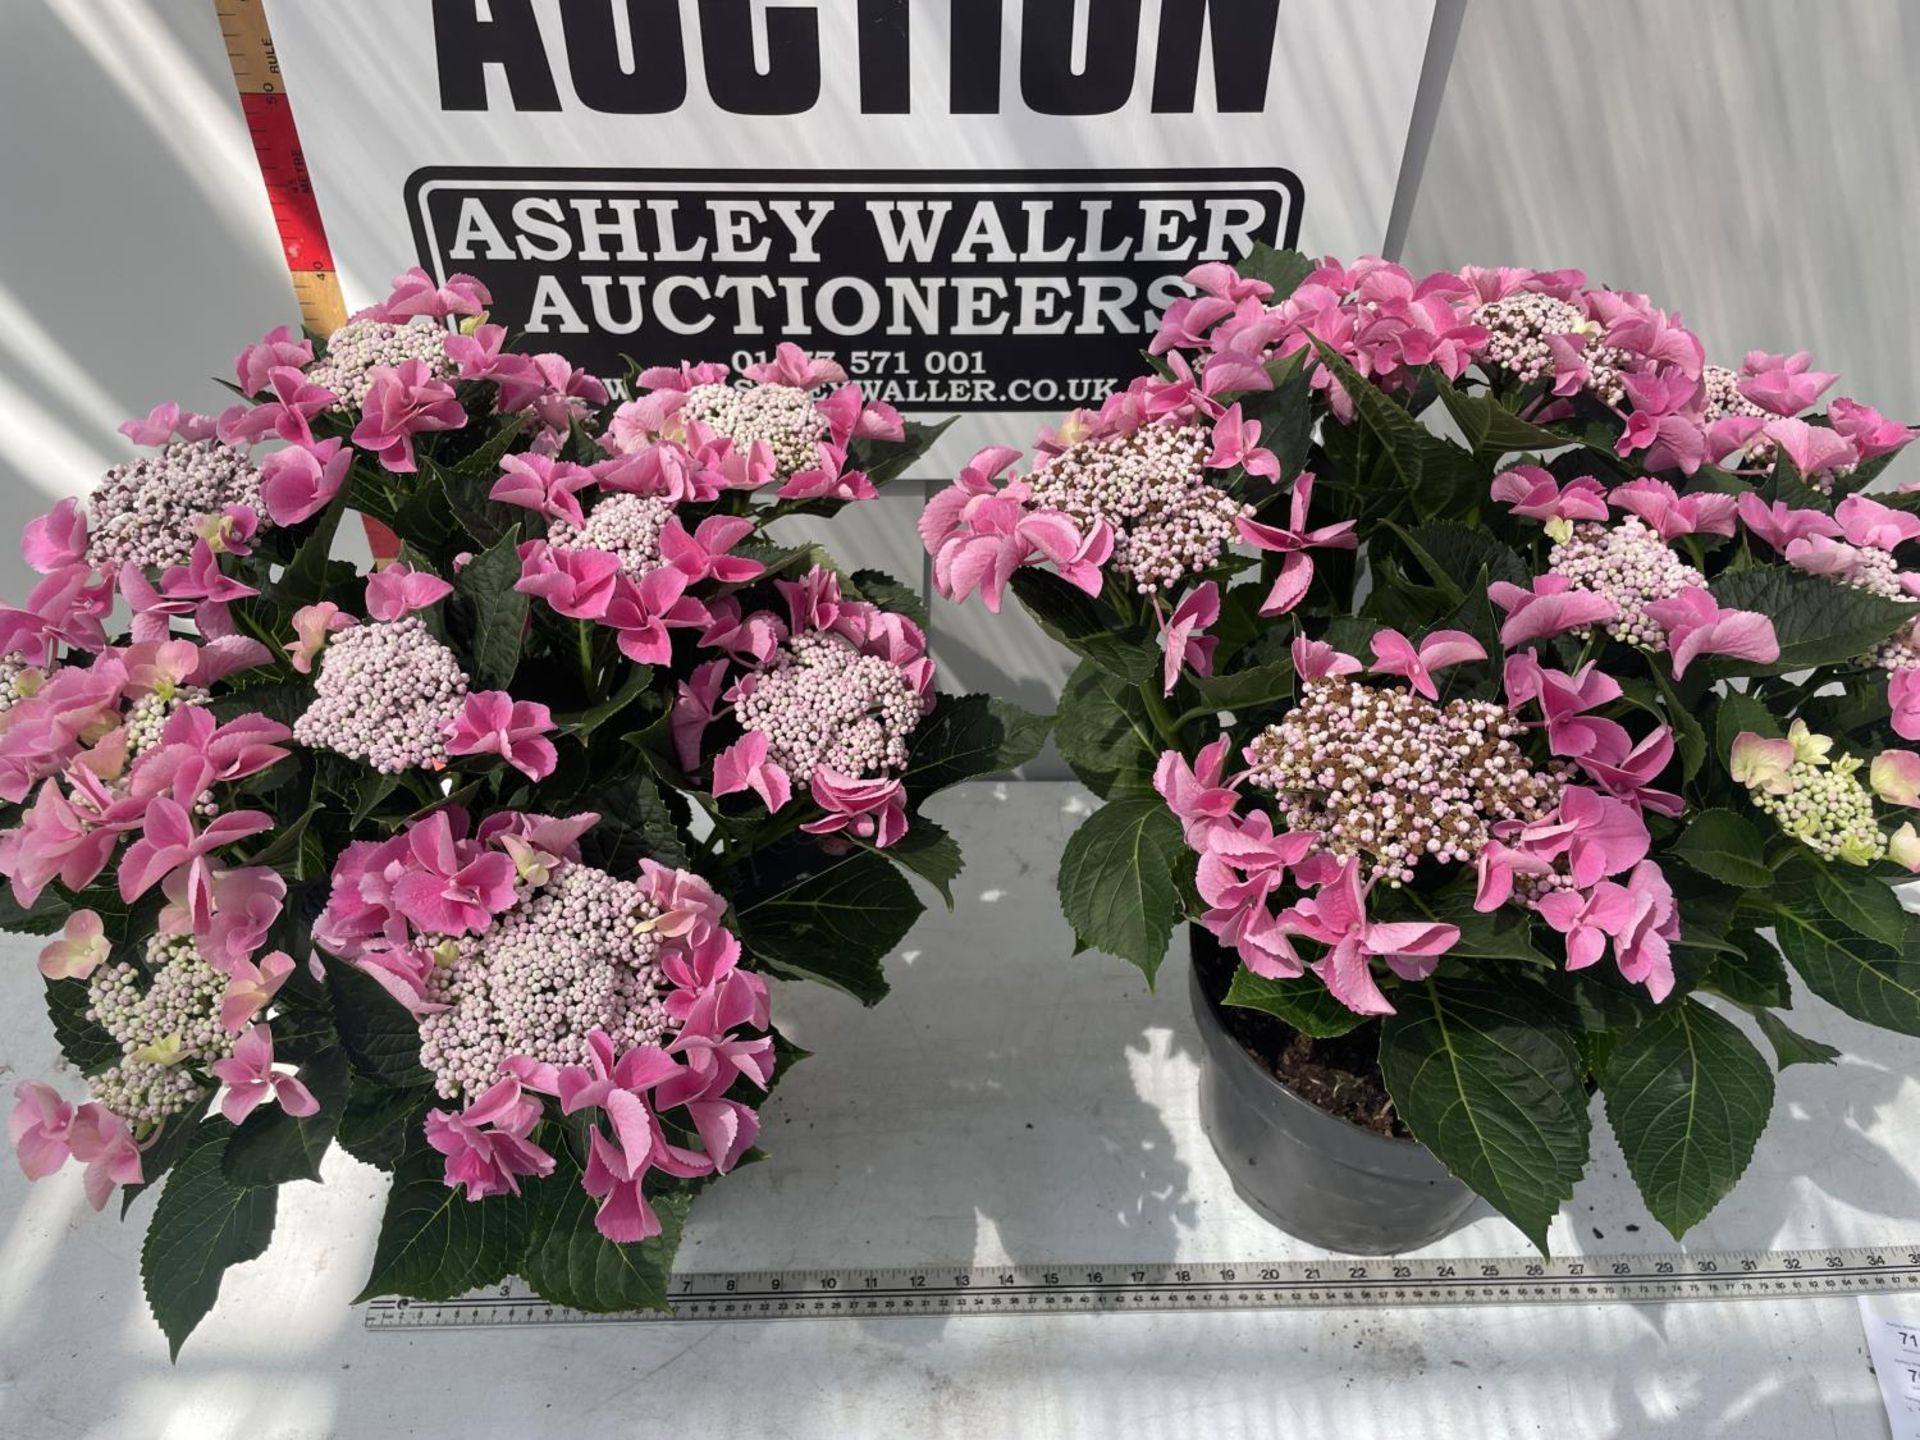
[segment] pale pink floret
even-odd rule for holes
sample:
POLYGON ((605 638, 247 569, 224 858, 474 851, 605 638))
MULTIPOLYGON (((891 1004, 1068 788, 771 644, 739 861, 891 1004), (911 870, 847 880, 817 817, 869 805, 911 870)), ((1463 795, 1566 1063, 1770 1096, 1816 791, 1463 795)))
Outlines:
POLYGON ((538 702, 516 700, 505 691, 469 692, 460 713, 448 723, 445 734, 448 755, 496 754, 534 781, 542 780, 552 773, 559 759, 555 745, 545 737, 555 729, 549 707, 538 702))
POLYGON ((56 1172, 71 1158, 85 1164, 84 1191, 92 1209, 101 1210, 116 1186, 143 1182, 141 1155, 123 1118, 91 1101, 75 1107, 65 1102, 50 1086, 37 1082, 24 1082, 15 1089, 16 1100, 9 1119, 9 1133, 20 1165, 29 1180, 39 1180, 56 1172))
POLYGON ((233 962, 228 971, 228 982, 222 996, 220 1018, 223 1030, 229 1034, 240 1034, 275 997, 295 969, 295 962, 283 951, 274 951, 262 957, 258 963, 243 958, 233 962))
POLYGON ((685 593, 693 582, 686 571, 669 564, 649 571, 637 582, 623 574, 615 577, 613 592, 600 621, 617 632, 617 643, 623 655, 638 664, 666 665, 672 661, 671 628, 711 626, 715 617, 705 605, 685 593))
POLYGON ((1003 591, 1015 571, 1026 564, 1052 563, 1064 579, 1090 594, 1098 594, 1102 584, 1101 568, 1112 553, 1114 541, 1110 526, 1101 521, 1083 530, 1060 511, 1032 508, 1028 483, 1015 477, 1002 489, 994 478, 1020 457, 1017 450, 992 446, 976 454, 951 487, 932 498, 919 519, 919 532, 935 563, 935 580, 942 594, 959 601, 978 588, 989 612, 998 613, 1003 591))
POLYGON ((1238 792, 1223 782, 1225 760, 1232 741, 1224 734, 1200 750, 1191 766, 1179 751, 1164 751, 1155 768, 1154 787, 1182 822, 1188 844, 1198 849, 1211 827, 1231 818, 1239 800, 1238 792))
POLYGON ((800 347, 789 342, 782 342, 776 346, 775 360, 745 367, 743 372, 748 379, 765 384, 782 384, 809 391, 821 385, 841 385, 847 378, 846 372, 832 359, 811 357, 800 347))
POLYGON ((447 811, 441 810, 412 825, 407 832, 402 874, 392 884, 392 907, 418 931, 456 936, 491 929, 493 916, 511 908, 518 899, 514 886, 517 871, 512 860, 504 854, 483 850, 477 842, 457 839, 447 811))
POLYGON ((397 621, 414 612, 429 607, 453 592, 451 583, 429 572, 415 570, 403 563, 393 562, 376 570, 366 578, 365 603, 370 618, 377 621, 397 621))
POLYGON ((1490 498, 1508 506, 1513 515, 1539 520, 1586 520, 1603 522, 1610 518, 1606 495, 1598 480, 1590 476, 1575 477, 1562 488, 1550 473, 1539 465, 1514 465, 1495 476, 1490 489, 1490 498))
POLYGON ((1844 498, 1835 509, 1834 517, 1847 541, 1852 545, 1892 551, 1903 544, 1920 538, 1920 515, 1890 507, 1866 496, 1856 494, 1844 498))
POLYGON ((1532 651, 1522 651, 1507 657, 1503 672, 1503 684, 1509 708, 1517 712, 1536 700, 1546 721, 1550 752, 1557 756, 1576 757, 1587 755, 1611 738, 1626 742, 1626 731, 1615 721, 1586 713, 1621 698, 1621 685, 1591 662, 1572 674, 1542 666, 1532 651))
POLYGON ((1770 421, 1763 427, 1762 434, 1776 445, 1803 477, 1813 478, 1855 462, 1859 459, 1858 452, 1847 438, 1831 429, 1813 426, 1799 419, 1783 418, 1770 421))
POLYGON ((249 866, 232 869, 213 868, 198 874, 190 867, 174 871, 162 884, 169 903, 160 912, 157 929, 164 935, 193 935, 201 957, 215 970, 227 973, 248 959, 263 941, 282 911, 286 882, 269 867, 249 866))
POLYGON ((273 370, 283 367, 305 368, 315 359, 312 341, 296 336, 290 325, 281 325, 268 332, 261 340, 245 347, 235 356, 234 373, 241 389, 249 397, 267 388, 273 370))
POLYGON ((1888 839, 1888 857, 1911 873, 1920 873, 1920 832, 1911 821, 1902 823, 1888 839))
POLYGON ((74 497, 66 497, 57 502, 49 512, 30 521, 22 531, 21 552, 30 567, 43 574, 53 574, 83 564, 87 557, 87 523, 74 497))
POLYGON ((514 589, 543 599, 557 614, 574 619, 598 619, 605 615, 613 599, 621 567, 620 557, 609 552, 590 549, 556 548, 543 539, 524 542, 519 548, 523 572, 514 589))
POLYGON ((740 1076, 764 1092, 771 1080, 775 1059, 771 1036, 748 1038, 683 1032, 668 1049, 683 1064, 679 1073, 656 1088, 653 1101, 662 1109, 684 1107, 717 1174, 725 1174, 737 1165, 759 1135, 759 1116, 749 1104, 725 1098, 725 1093, 740 1076))
POLYGON ((661 559, 685 575, 690 583, 710 578, 723 584, 742 584, 758 578, 766 569, 760 562, 729 553, 754 532, 754 522, 744 517, 714 515, 701 520, 690 536, 677 517, 670 519, 660 532, 661 559))
POLYGON ((1163 650, 1163 693, 1170 695, 1178 683, 1183 665, 1201 676, 1211 675, 1213 657, 1219 638, 1203 633, 1218 622, 1221 613, 1219 589, 1215 582, 1207 581, 1183 598, 1167 620, 1161 638, 1163 650))
POLYGON ((759 795, 769 811, 777 811, 783 808, 791 797, 791 779, 786 770, 769 757, 769 738, 764 732, 753 730, 715 756, 713 767, 713 793, 716 798, 750 789, 759 795))
POLYGON ((1738 387, 1739 393, 1749 401, 1778 416, 1794 416, 1807 409, 1838 379, 1835 374, 1810 370, 1810 352, 1802 351, 1787 355, 1778 355, 1756 350, 1746 354, 1738 387))
POLYGON ((1257 810, 1243 820, 1224 819, 1201 832, 1197 842, 1201 850, 1195 886, 1210 908, 1201 918, 1205 927, 1224 943, 1237 949, 1250 970, 1267 978, 1296 978, 1305 968, 1280 917, 1273 913, 1268 902, 1293 868, 1297 884, 1310 883, 1309 866, 1302 864, 1316 837, 1307 832, 1275 833, 1270 815, 1257 810))
POLYGON ((290 526, 309 518, 327 506, 339 492, 351 468, 353 454, 338 437, 293 444, 268 456, 260 466, 260 492, 268 514, 276 526, 290 526))
POLYGON ((697 770, 702 738, 707 727, 716 718, 726 681, 728 666, 726 660, 712 660, 697 666, 689 678, 678 682, 676 698, 669 716, 669 730, 681 765, 689 771, 697 770))
POLYGON ((1669 943, 1679 935, 1679 924, 1670 888, 1656 863, 1645 859, 1634 866, 1624 884, 1605 879, 1586 890, 1555 890, 1541 899, 1537 907, 1543 918, 1566 938, 1568 970, 1583 969, 1599 961, 1611 939, 1621 974, 1631 982, 1644 984, 1655 1002, 1664 1000, 1674 986, 1669 943))
POLYGON ((882 849, 895 843, 907 830, 905 789, 899 778, 861 779, 845 775, 825 765, 816 767, 809 786, 813 800, 828 812, 823 819, 801 825, 802 830, 816 835, 847 832, 882 849))
POLYGON ((1242 539, 1257 549, 1283 555, 1281 569, 1259 612, 1266 617, 1289 612, 1304 599, 1311 585, 1315 567, 1309 551, 1315 548, 1349 550, 1357 547, 1356 521, 1343 521, 1309 530, 1306 525, 1315 476, 1305 471, 1296 478, 1292 492, 1288 528, 1281 528, 1240 517, 1234 522, 1242 539))
POLYGON ((1626 885, 1631 910, 1625 925, 1614 936, 1616 959, 1621 975, 1631 982, 1645 985, 1651 998, 1658 1003, 1668 997, 1675 984, 1670 945, 1681 933, 1680 921, 1671 889, 1660 867, 1649 859, 1634 866, 1626 885))
POLYGON ((110 956, 112 945, 105 935, 103 921, 95 911, 82 909, 72 912, 64 924, 61 937, 43 948, 39 956, 38 967, 45 978, 84 980, 110 956))
POLYGON ((297 638, 293 644, 284 647, 296 672, 302 674, 312 674, 314 662, 332 634, 357 624, 356 618, 329 601, 296 609, 292 619, 297 638))
POLYGON ((555 1169, 556 1159, 528 1138, 544 1112, 540 1101, 523 1093, 521 1082, 511 1075, 499 1080, 457 1114, 439 1109, 430 1110, 424 1127, 427 1142, 445 1157, 444 1182, 449 1188, 462 1189, 469 1202, 503 1194, 520 1194, 520 1177, 546 1177, 555 1169))
POLYGON ((1766 739, 1754 732, 1742 731, 1736 737, 1730 749, 1730 775, 1738 783, 1750 789, 1758 789, 1773 795, 1789 794, 1794 786, 1789 772, 1795 761, 1794 745, 1787 739, 1766 739))
POLYGON ((155 406, 144 419, 132 419, 122 423, 117 429, 137 445, 152 448, 164 447, 176 439, 192 442, 209 438, 215 434, 216 421, 211 417, 183 410, 177 403, 169 402, 155 406))
POLYGON ((1619 619, 1618 604, 1599 592, 1578 589, 1564 576, 1551 572, 1534 578, 1530 590, 1505 581, 1495 582, 1487 588, 1490 600, 1507 612, 1499 637, 1502 646, 1511 649, 1531 641, 1550 638, 1566 632, 1619 619))
POLYGON ((1227 469, 1239 466, 1250 475, 1257 475, 1276 483, 1280 478, 1280 462, 1273 452, 1258 446, 1262 428, 1260 422, 1243 418, 1242 406, 1236 402, 1216 419, 1211 428, 1212 449, 1205 462, 1208 468, 1227 469))
POLYGON ((246 447, 271 437, 302 445, 313 443, 312 420, 335 404, 339 397, 331 390, 309 380, 300 368, 290 366, 272 368, 268 376, 269 397, 251 406, 237 405, 223 412, 216 423, 216 435, 225 444, 246 447))
POLYGON ((1895 733, 1908 740, 1920 740, 1920 669, 1905 669, 1892 673, 1888 688, 1888 697, 1892 712, 1891 725, 1895 733))
POLYGON ((1470 635, 1458 630, 1435 630, 1424 637, 1417 648, 1405 635, 1395 629, 1383 628, 1370 637, 1376 663, 1371 668, 1374 673, 1406 677, 1415 691, 1430 700, 1438 700, 1438 690, 1432 677, 1435 672, 1454 665, 1487 659, 1484 647, 1470 635))
POLYGON ((72 1155, 71 1136, 74 1108, 50 1086, 40 1082, 28 1081, 15 1086, 15 1101, 9 1120, 9 1137, 22 1171, 30 1181, 36 1181, 57 1172, 72 1155))
POLYGON ((502 473, 490 489, 489 499, 535 511, 549 519, 563 519, 577 529, 587 524, 578 496, 579 491, 594 483, 593 472, 580 465, 537 454, 507 455, 499 462, 502 473))
POLYGON ((1364 666, 1358 658, 1337 650, 1328 642, 1312 640, 1301 634, 1295 638, 1290 649, 1292 662, 1297 675, 1304 683, 1361 672, 1364 666))
POLYGON ((1877 754, 1870 767, 1870 784, 1875 794, 1885 802, 1911 807, 1920 806, 1920 753, 1902 749, 1889 749, 1877 754))
POLYGON ((1874 408, 1846 398, 1838 398, 1832 404, 1827 415, 1834 430, 1854 446, 1862 461, 1868 461, 1896 452, 1910 442, 1919 431, 1884 417, 1874 408))
POLYGON ((175 871, 185 867, 193 873, 195 883, 205 883, 212 866, 211 855, 223 847, 272 828, 273 816, 263 811, 229 812, 215 816, 197 833, 186 808, 169 795, 157 795, 148 804, 141 836, 128 847, 118 869, 119 892, 124 900, 134 900, 175 871))
POLYGON ((425 361, 414 359, 376 371, 362 408, 362 416, 351 436, 354 445, 375 453, 384 469, 396 473, 411 473, 418 468, 413 449, 415 436, 463 428, 468 418, 450 385, 436 377, 425 361))
POLYGON ((1734 532, 1737 501, 1733 495, 1706 492, 1680 495, 1666 482, 1654 479, 1641 479, 1614 487, 1606 497, 1611 505, 1638 515, 1667 542, 1689 534, 1701 533, 1731 536, 1734 532))
POLYGON ((209 1072, 228 1087, 221 1103, 221 1114, 231 1123, 238 1126, 259 1105, 276 1100, 289 1116, 303 1117, 318 1113, 319 1102, 297 1077, 275 1069, 272 1031, 267 1026, 255 1023, 238 1037, 229 1057, 210 1064, 209 1072))
POLYGON ((76 1108, 68 1134, 73 1157, 86 1166, 82 1186, 91 1208, 101 1211, 117 1187, 144 1182, 142 1155, 125 1120, 100 1104, 89 1102, 76 1108))
POLYGON ((484 314, 492 301, 487 287, 471 275, 460 273, 451 274, 443 285, 438 283, 422 268, 415 266, 393 280, 389 296, 377 305, 354 315, 352 319, 375 319, 391 323, 404 323, 417 317, 443 319, 452 316, 478 316, 484 314))
POLYGON ((1692 585, 1668 600, 1651 602, 1645 607, 1647 614, 1666 630, 1675 679, 1679 679, 1694 660, 1704 655, 1719 655, 1769 666, 1779 660, 1781 651, 1772 620, 1758 612, 1721 609, 1707 590, 1692 585))
MULTIPOLYGON (((588 1065, 560 1067, 550 1078, 566 1114, 598 1107, 612 1131, 611 1137, 597 1124, 592 1130, 583 1188, 601 1201, 594 1224, 601 1235, 618 1243, 634 1243, 660 1233, 661 1225, 643 1190, 647 1174, 656 1169, 673 1178, 690 1178, 711 1173, 715 1167, 713 1158, 670 1143, 645 1093, 677 1076, 680 1065, 658 1047, 636 1047, 615 1058, 612 1040, 601 1030, 588 1034, 588 1065)), ((549 1078, 540 1067, 522 1068, 510 1060, 507 1067, 528 1084, 544 1084, 549 1078)))
POLYGON ((1794 507, 1783 501, 1768 503, 1751 491, 1738 496, 1737 511, 1740 520, 1747 530, 1782 555, 1793 542, 1810 537, 1838 538, 1841 534, 1840 526, 1833 518, 1820 511, 1794 507))
POLYGON ((1460 938, 1458 926, 1428 922, 1375 923, 1367 920, 1360 862, 1356 857, 1343 863, 1336 877, 1322 886, 1314 895, 1295 904, 1280 918, 1290 931, 1330 947, 1311 967, 1340 1002, 1359 1014, 1382 1015, 1395 1013, 1371 974, 1371 959, 1378 958, 1403 979, 1421 979, 1432 973, 1438 961, 1460 938))

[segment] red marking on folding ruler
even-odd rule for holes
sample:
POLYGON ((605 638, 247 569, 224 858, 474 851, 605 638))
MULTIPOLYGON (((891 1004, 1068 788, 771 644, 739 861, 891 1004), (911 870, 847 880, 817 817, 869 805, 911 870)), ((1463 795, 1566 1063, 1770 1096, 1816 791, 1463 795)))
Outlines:
MULTIPOLYGON (((326 336, 344 324, 347 314, 328 242, 261 0, 214 0, 236 85, 303 320, 308 328, 326 336)), ((382 522, 364 514, 362 518, 375 561, 385 563, 396 559, 401 545, 396 535, 382 522)))
POLYGON ((265 15, 263 0, 214 0, 236 85, 304 323, 324 335, 344 324, 345 308, 334 264, 265 15))
POLYGON ((290 106, 284 93, 247 93, 240 97, 290 271, 332 272, 334 265, 290 106))

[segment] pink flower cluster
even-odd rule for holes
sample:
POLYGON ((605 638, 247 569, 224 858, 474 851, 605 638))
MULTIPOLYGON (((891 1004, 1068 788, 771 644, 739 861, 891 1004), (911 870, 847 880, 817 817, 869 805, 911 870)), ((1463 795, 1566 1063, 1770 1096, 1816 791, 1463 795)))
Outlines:
POLYGON ((911 733, 932 706, 933 662, 927 657, 925 634, 909 618, 845 596, 835 573, 817 566, 800 580, 775 582, 788 607, 784 616, 769 610, 745 613, 731 595, 715 601, 699 644, 722 651, 680 683, 669 723, 679 759, 690 773, 702 770, 703 739, 709 726, 725 717, 743 733, 712 757, 712 793, 717 797, 752 790, 772 812, 786 808, 801 783, 824 815, 801 825, 809 834, 853 836, 884 848, 906 831, 906 795, 902 779, 911 733))
POLYGON ((40 1087, 27 1087, 15 1115, 16 1142, 30 1176, 68 1152, 88 1165, 89 1195, 101 1204, 100 1184, 139 1181, 138 1144, 151 1141, 168 1114, 221 1081, 236 1095, 258 1080, 293 1105, 306 1103, 272 1072, 271 1035, 260 1018, 293 968, 284 954, 257 955, 281 909, 287 886, 273 870, 233 859, 233 848, 272 827, 264 811, 222 809, 218 795, 288 756, 289 728, 257 713, 220 723, 206 706, 204 684, 222 671, 222 656, 189 641, 168 639, 103 650, 87 663, 59 664, 0 717, 0 796, 24 807, 18 824, 0 834, 0 866, 19 905, 31 907, 56 880, 70 895, 85 891, 111 868, 121 901, 131 903, 157 889, 164 898, 150 950, 151 988, 129 988, 131 966, 108 966, 109 948, 100 914, 84 907, 70 912, 61 935, 44 948, 39 965, 49 980, 89 982, 91 1010, 128 1052, 121 1063, 89 1079, 96 1100, 69 1112, 40 1087))
POLYGON ((1738 518, 1767 512, 1754 495, 1679 494, 1663 480, 1639 479, 1605 490, 1594 477, 1579 477, 1562 486, 1539 466, 1516 465, 1495 476, 1491 495, 1518 516, 1541 520, 1564 538, 1549 551, 1549 568, 1526 587, 1499 581, 1489 587, 1489 597, 1505 614, 1500 640, 1511 647, 1567 633, 1585 634, 1598 625, 1618 639, 1653 652, 1669 651, 1676 680, 1701 656, 1721 655, 1765 665, 1777 661, 1781 652, 1771 619, 1759 613, 1721 607, 1708 590, 1703 576, 1671 549, 1673 542, 1687 536, 1732 536, 1738 518))
POLYGON ((682 523, 679 506, 709 504, 725 494, 775 486, 779 499, 849 501, 873 498, 878 493, 863 471, 848 468, 849 447, 857 439, 902 440, 905 426, 890 406, 869 402, 838 366, 782 343, 773 362, 747 368, 745 389, 730 385, 727 367, 709 364, 649 369, 638 378, 646 393, 618 408, 602 444, 608 454, 588 466, 535 453, 507 458, 491 498, 532 511, 546 523, 547 534, 521 545, 522 574, 516 588, 544 601, 557 614, 614 630, 622 653, 637 664, 665 664, 672 658, 672 630, 726 628, 694 590, 747 583, 764 573, 760 563, 732 553, 757 528, 750 519, 720 514, 682 523), (838 387, 816 400, 815 388, 838 387))
POLYGON ((600 1202, 596 1223, 601 1233, 624 1244, 660 1233, 643 1187, 650 1172, 686 1177, 731 1170, 752 1144, 759 1127, 753 1107, 729 1095, 739 1080, 764 1091, 771 1078, 775 1056, 768 1028, 768 994, 761 978, 739 968, 740 942, 723 925, 725 906, 703 879, 644 860, 638 882, 617 882, 580 864, 578 839, 599 817, 587 814, 561 819, 502 811, 470 831, 465 812, 450 807, 423 818, 387 842, 351 844, 334 869, 329 901, 314 929, 318 944, 369 973, 429 1027, 447 1010, 448 967, 457 990, 461 966, 488 964, 485 947, 494 933, 538 932, 550 946, 572 936, 583 953, 541 957, 523 945, 525 975, 494 973, 492 1008, 472 1011, 456 1033, 463 1052, 495 1055, 491 1073, 476 1076, 462 1060, 459 1083, 442 1089, 470 1097, 461 1111, 430 1111, 426 1138, 446 1157, 445 1180, 472 1200, 519 1191, 520 1178, 550 1174, 556 1162, 537 1134, 551 1097, 563 1116, 591 1112, 594 1119, 584 1185, 600 1202), (621 1045, 599 1024, 577 1033, 534 1015, 546 968, 557 966, 580 981, 568 1015, 597 993, 586 971, 605 971, 599 992, 611 996, 618 967, 639 965, 658 971, 661 1025, 655 1042, 621 1045), (701 1152, 672 1143, 660 1115, 678 1110, 702 1142, 701 1152), (602 942, 623 924, 637 947, 627 957, 602 942), (529 1044, 533 1053, 487 1042, 476 1025, 529 1044))
POLYGON ((1474 364, 1538 391, 1525 414, 1542 422, 1565 417, 1582 396, 1620 417, 1619 455, 1637 456, 1646 468, 1692 475, 1707 463, 1745 474, 1769 473, 1782 454, 1808 482, 1830 490, 1835 476, 1899 450, 1917 433, 1856 400, 1837 398, 1816 422, 1806 415, 1838 377, 1812 369, 1809 355, 1749 352, 1738 372, 1708 365, 1700 339, 1643 295, 1588 286, 1581 272, 1469 267, 1419 278, 1397 265, 1370 256, 1347 267, 1329 257, 1277 306, 1267 305, 1271 289, 1222 265, 1202 265, 1186 277, 1200 293, 1169 306, 1151 349, 1177 362, 1185 351, 1207 395, 1266 389, 1268 361, 1304 351, 1314 387, 1324 391, 1335 418, 1352 422, 1352 400, 1312 347, 1324 344, 1381 389, 1404 389, 1429 365, 1456 381, 1474 364))
MULTIPOLYGON (((931 499, 918 525, 942 594, 959 601, 977 590, 988 609, 997 613, 1005 587, 1020 567, 1050 565, 1061 578, 1089 594, 1099 595, 1110 572, 1144 594, 1158 595, 1208 571, 1236 538, 1257 547, 1300 552, 1310 545, 1343 545, 1346 526, 1312 537, 1252 523, 1253 506, 1238 501, 1222 486, 1234 471, 1277 484, 1281 469, 1276 455, 1260 446, 1261 426, 1222 396, 1272 388, 1264 364, 1220 364, 1199 378, 1177 352, 1171 358, 1172 376, 1140 376, 1093 411, 1078 411, 1038 442, 1042 460, 1029 475, 1005 474, 1022 456, 1008 447, 992 447, 976 454, 952 486, 931 499)), ((1257 281, 1236 281, 1235 292, 1271 292, 1257 281)))
POLYGON ((849 467, 850 445, 855 439, 903 440, 904 424, 892 406, 869 400, 832 360, 811 358, 796 345, 781 343, 772 361, 748 366, 743 373, 746 386, 731 384, 729 368, 713 363, 650 368, 637 378, 643 394, 619 407, 604 441, 611 458, 592 467, 595 479, 603 488, 691 501, 711 500, 728 491, 754 491, 776 484, 779 499, 869 500, 876 492, 867 475, 849 467), (813 395, 821 387, 834 387, 821 399, 813 395))
POLYGON ((1572 674, 1547 667, 1527 648, 1505 657, 1505 703, 1432 708, 1435 671, 1485 654, 1467 637, 1431 636, 1418 648, 1394 631, 1377 634, 1372 667, 1321 642, 1295 641, 1294 664, 1306 688, 1296 707, 1244 748, 1245 771, 1227 775, 1228 737, 1209 743, 1191 765, 1175 751, 1163 755, 1154 780, 1199 857, 1198 887, 1209 908, 1202 922, 1258 975, 1287 979, 1312 968, 1341 1002, 1362 1015, 1392 1013, 1369 964, 1376 959, 1404 981, 1424 978, 1459 938, 1456 925, 1371 920, 1366 900, 1383 882, 1394 889, 1426 867, 1473 869, 1476 910, 1516 905, 1533 910, 1568 939, 1568 968, 1591 966, 1611 947, 1621 973, 1662 999, 1674 985, 1669 947, 1679 928, 1671 891, 1654 861, 1643 813, 1681 814, 1680 797, 1656 786, 1675 753, 1672 733, 1662 724, 1636 740, 1619 722, 1591 713, 1621 698, 1619 683, 1590 665, 1572 674), (1363 670, 1406 678, 1425 702, 1351 680, 1363 670), (1512 742, 1531 730, 1543 733, 1550 765, 1531 768, 1512 742), (1243 814, 1248 785, 1278 793, 1279 816, 1258 804, 1243 814), (1325 948, 1309 965, 1296 946, 1303 938, 1325 948))
MULTIPOLYGON (((417 471, 416 442, 423 437, 465 428, 471 419, 455 387, 466 382, 491 384, 496 414, 518 417, 535 453, 551 456, 569 438, 573 424, 609 400, 604 384, 558 355, 507 352, 505 328, 482 323, 491 300, 483 284, 458 273, 440 286, 417 267, 396 279, 388 299, 356 315, 329 337, 323 357, 283 325, 240 352, 234 364, 239 387, 257 403, 231 408, 213 426, 218 438, 230 445, 250 445, 272 437, 287 443, 262 461, 257 475, 261 502, 274 524, 294 525, 325 508, 345 485, 357 449, 391 474, 417 471), (311 421, 324 412, 343 412, 354 421, 349 448, 337 438, 317 439, 311 421), (463 322, 458 333, 443 328, 450 319, 463 322)), ((142 425, 142 433, 165 434, 172 421, 159 410, 142 425)))

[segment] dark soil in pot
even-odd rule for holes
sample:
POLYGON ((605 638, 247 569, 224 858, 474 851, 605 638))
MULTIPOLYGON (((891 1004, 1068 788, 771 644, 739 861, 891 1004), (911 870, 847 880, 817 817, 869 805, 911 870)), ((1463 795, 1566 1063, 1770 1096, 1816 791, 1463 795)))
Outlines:
POLYGON ((1378 1064, 1379 1022, 1366 1022, 1344 1036, 1327 1039, 1310 1038, 1266 1013, 1223 1003, 1240 961, 1236 954, 1197 934, 1192 945, 1193 960, 1203 991, 1226 1033, 1290 1091, 1327 1113, 1379 1135, 1411 1140, 1411 1133, 1396 1114, 1378 1064))

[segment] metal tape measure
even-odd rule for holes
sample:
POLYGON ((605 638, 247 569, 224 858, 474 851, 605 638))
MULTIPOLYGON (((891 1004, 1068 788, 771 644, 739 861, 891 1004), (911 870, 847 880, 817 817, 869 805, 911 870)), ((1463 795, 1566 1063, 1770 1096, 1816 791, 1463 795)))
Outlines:
POLYGON ((695 1321, 708 1322, 1245 1310, 1387 1308, 1829 1297, 1920 1291, 1920 1244, 1842 1249, 1480 1259, 1335 1259, 1304 1261, 823 1269, 674 1275, 664 1310, 597 1315, 547 1303, 516 1281, 451 1301, 376 1300, 368 1306, 364 1324, 371 1330, 470 1328, 505 1325, 695 1321))

